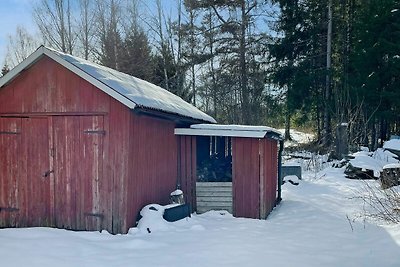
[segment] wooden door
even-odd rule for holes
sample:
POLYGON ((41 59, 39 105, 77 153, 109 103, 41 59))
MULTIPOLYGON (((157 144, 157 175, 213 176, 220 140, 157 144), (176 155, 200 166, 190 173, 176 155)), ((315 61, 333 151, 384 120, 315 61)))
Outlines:
POLYGON ((21 153, 21 118, 0 118, 0 194, 0 227, 8 227, 17 225, 17 218, 20 205, 18 201, 18 185, 20 174, 20 170, 19 165, 21 153))
POLYGON ((55 192, 55 216, 56 226, 69 229, 86 230, 101 230, 105 219, 104 208, 109 205, 105 203, 107 200, 103 193, 112 191, 107 186, 102 174, 103 166, 103 146, 105 133, 104 128, 104 116, 69 116, 67 117, 53 117, 54 146, 55 192))
POLYGON ((51 177, 52 171, 50 167, 49 156, 49 129, 47 117, 39 117, 35 118, 22 118, 22 157, 24 164, 22 169, 26 175, 20 176, 27 180, 21 182, 19 186, 26 188, 24 189, 25 196, 21 195, 20 198, 23 203, 21 214, 26 216, 25 220, 29 226, 51 226, 52 222, 51 209, 52 191, 50 187, 51 183, 51 177), (27 187, 23 186, 24 182, 27 187))

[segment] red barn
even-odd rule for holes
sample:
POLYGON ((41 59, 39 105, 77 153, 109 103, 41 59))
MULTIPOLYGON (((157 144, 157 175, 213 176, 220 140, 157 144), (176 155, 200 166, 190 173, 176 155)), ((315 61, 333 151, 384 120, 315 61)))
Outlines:
POLYGON ((176 188, 177 174, 177 140, 173 129, 178 125, 183 126, 201 122, 216 122, 212 118, 168 91, 144 81, 108 68, 65 54, 41 46, 37 51, 10 72, 0 79, 0 227, 46 226, 78 230, 96 230, 105 229, 112 233, 126 233, 135 223, 138 212, 145 204, 152 203, 167 204, 170 193, 176 188))
POLYGON ((169 194, 179 186, 184 190, 186 200, 194 211, 203 212, 207 210, 224 208, 241 217, 265 218, 280 198, 278 167, 278 147, 279 133, 267 127, 209 125, 200 123, 215 123, 214 119, 168 91, 147 82, 105 67, 41 46, 37 51, 10 72, 0 79, 0 227, 21 227, 44 226, 78 230, 106 230, 112 233, 125 233, 135 224, 138 213, 143 206, 150 203, 168 204, 169 194), (200 190, 205 173, 201 169, 214 160, 224 154, 225 165, 220 168, 229 173, 218 178, 230 178, 230 182, 213 181, 210 187, 200 190))

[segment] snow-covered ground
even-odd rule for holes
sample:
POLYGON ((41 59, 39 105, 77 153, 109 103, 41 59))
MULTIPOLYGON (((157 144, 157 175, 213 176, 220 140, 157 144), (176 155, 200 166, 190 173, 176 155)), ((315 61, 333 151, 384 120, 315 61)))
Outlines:
MULTIPOLYGON (((105 232, 76 232, 49 228, 7 229, 0 230, 0 266, 91 266, 95 267, 108 266, 267 266, 365 266, 400 266, 400 225, 380 225, 365 220, 359 215, 363 213, 363 201, 353 198, 359 195, 365 182, 344 178, 343 169, 326 168, 323 172, 305 174, 299 186, 283 185, 283 201, 266 220, 235 218, 225 212, 210 212, 173 223, 163 221, 159 212, 146 210, 145 219, 139 228, 133 228, 128 235, 112 235, 105 232), (150 228, 151 234, 146 229, 150 228)), ((374 185, 377 181, 368 181, 374 185)))
MULTIPOLYGON (((285 146, 295 146, 299 144, 309 143, 310 142, 314 140, 315 136, 315 135, 310 133, 306 133, 293 129, 290 130, 290 135, 292 139, 291 141, 285 141, 285 146)), ((284 137, 285 131, 285 129, 278 129, 278 130, 284 137)))

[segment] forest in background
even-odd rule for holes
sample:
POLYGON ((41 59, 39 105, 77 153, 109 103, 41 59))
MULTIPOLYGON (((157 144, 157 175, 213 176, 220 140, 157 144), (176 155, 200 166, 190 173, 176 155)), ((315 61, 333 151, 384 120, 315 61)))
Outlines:
POLYGON ((330 149, 334 143, 336 125, 348 123, 350 145, 365 145, 374 149, 391 136, 400 133, 400 0, 150 0, 37 0, 32 7, 32 12, 39 34, 34 34, 21 27, 8 39, 8 51, 2 70, 3 75, 33 52, 40 44, 102 64, 156 84, 176 94, 216 118, 219 123, 265 125, 276 127, 285 127, 287 134, 292 127, 307 129, 316 133, 318 145, 330 149))

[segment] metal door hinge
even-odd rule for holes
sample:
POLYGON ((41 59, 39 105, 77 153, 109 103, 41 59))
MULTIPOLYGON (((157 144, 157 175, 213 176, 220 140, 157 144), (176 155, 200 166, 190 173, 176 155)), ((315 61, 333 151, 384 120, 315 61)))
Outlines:
POLYGON ((104 215, 101 213, 84 213, 85 216, 88 216, 97 217, 101 219, 104 219, 104 215))
POLYGON ((5 131, 0 131, 0 134, 17 135, 22 133, 21 132, 17 132, 5 131))
POLYGON ((0 212, 4 211, 7 212, 16 212, 20 210, 18 208, 10 207, 0 207, 0 212))
POLYGON ((96 134, 105 135, 106 133, 106 131, 102 130, 85 130, 84 133, 87 134, 96 134))

